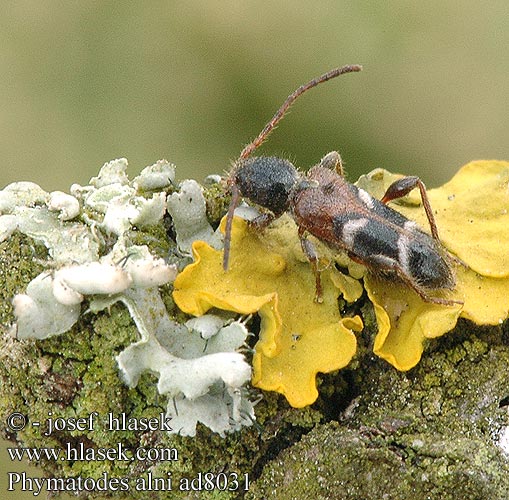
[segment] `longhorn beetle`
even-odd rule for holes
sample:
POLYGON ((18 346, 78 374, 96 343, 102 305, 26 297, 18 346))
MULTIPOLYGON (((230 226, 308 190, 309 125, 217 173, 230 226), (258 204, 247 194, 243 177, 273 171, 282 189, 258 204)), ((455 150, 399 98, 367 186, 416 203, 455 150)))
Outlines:
POLYGON ((261 229, 288 210, 298 226, 298 233, 303 251, 311 265, 316 281, 316 301, 321 301, 321 284, 317 253, 307 235, 311 234, 331 247, 345 251, 351 259, 364 265, 373 273, 397 277, 418 293, 423 300, 444 305, 452 305, 459 302, 429 295, 429 293, 454 288, 455 280, 449 263, 450 258, 440 243, 436 224, 424 185, 418 177, 405 177, 396 181, 389 187, 381 200, 375 199, 368 193, 345 180, 340 155, 334 151, 328 154, 306 174, 301 173, 287 160, 274 157, 250 157, 254 150, 259 147, 283 117, 287 110, 300 95, 321 83, 346 73, 357 72, 363 68, 359 65, 350 65, 334 69, 302 85, 289 96, 256 138, 244 148, 226 180, 232 196, 226 220, 223 263, 224 271, 228 270, 233 215, 241 196, 270 211, 255 218, 250 224, 261 229), (419 229, 416 223, 386 205, 389 201, 404 196, 418 186, 431 231, 431 236, 419 229))

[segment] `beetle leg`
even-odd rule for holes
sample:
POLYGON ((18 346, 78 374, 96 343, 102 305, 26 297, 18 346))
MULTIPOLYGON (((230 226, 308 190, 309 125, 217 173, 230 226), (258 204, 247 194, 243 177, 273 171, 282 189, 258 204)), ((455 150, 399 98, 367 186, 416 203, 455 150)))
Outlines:
POLYGON ((320 272, 318 268, 318 256, 315 248, 312 242, 305 237, 304 232, 305 230, 299 228, 299 236, 301 244, 302 249, 311 266, 311 268, 315 277, 315 302, 319 303, 323 302, 322 290, 320 272))
POLYGON ((234 214, 235 210, 239 203, 240 199, 240 192, 236 185, 232 183, 231 188, 232 196, 230 204, 227 215, 225 228, 224 239, 223 264, 223 268, 226 272, 228 269, 230 251, 231 239, 231 233, 234 214))
POLYGON ((249 221, 249 225, 257 229, 261 230, 267 227, 272 221, 276 219, 275 215, 271 213, 263 213, 253 219, 249 221))
POLYGON ((432 236, 437 240, 439 240, 438 230, 429 200, 427 196, 425 185, 417 176, 408 176, 400 179, 391 184, 382 198, 382 203, 386 204, 390 201, 404 196, 418 186, 422 201, 430 226, 432 236))
POLYGON ((408 285, 420 296, 422 300, 428 303, 433 303, 441 305, 448 306, 463 305, 464 303, 463 301, 450 299, 428 295, 425 290, 416 284, 405 278, 405 277, 398 273, 398 274, 403 280, 408 285))

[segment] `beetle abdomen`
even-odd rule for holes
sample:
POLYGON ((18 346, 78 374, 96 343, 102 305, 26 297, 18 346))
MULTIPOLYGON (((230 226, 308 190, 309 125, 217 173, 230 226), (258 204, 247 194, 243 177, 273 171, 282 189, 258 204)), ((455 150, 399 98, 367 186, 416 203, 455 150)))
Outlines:
POLYGON ((419 239, 412 241, 408 248, 408 259, 407 268, 410 274, 419 285, 429 289, 454 288, 455 282, 449 266, 441 252, 436 247, 433 240, 426 235, 427 239, 431 240, 432 246, 428 243, 423 245, 419 239))
POLYGON ((452 288, 454 284, 454 279, 441 250, 433 239, 418 228, 416 223, 405 218, 401 215, 388 207, 381 208, 375 212, 394 213, 398 215, 381 218, 345 215, 336 215, 333 220, 334 231, 343 248, 348 251, 350 255, 366 265, 374 271, 391 271, 423 288, 432 289, 452 288))

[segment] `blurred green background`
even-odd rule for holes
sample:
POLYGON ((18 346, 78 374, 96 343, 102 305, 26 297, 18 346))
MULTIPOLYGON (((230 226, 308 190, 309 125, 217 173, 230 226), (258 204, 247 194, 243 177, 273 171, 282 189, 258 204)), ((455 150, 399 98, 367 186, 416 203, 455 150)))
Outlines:
POLYGON ((398 1, 233 1, 84 1, 78 2, 27 0, 3 3, 0 19, 0 187, 15 180, 33 180, 48 190, 67 190, 72 182, 86 183, 106 160, 127 156, 131 175, 162 157, 177 164, 179 179, 191 176, 200 179, 208 173, 221 173, 257 133, 291 91, 305 81, 333 67, 349 63, 363 63, 363 73, 347 75, 314 90, 297 103, 261 152, 286 156, 302 167, 308 167, 333 148, 342 152, 351 179, 378 166, 421 176, 431 186, 444 182, 460 166, 471 159, 490 158, 508 159, 507 149, 509 105, 507 97, 509 78, 509 5, 505 0, 488 2, 398 1))
MULTIPOLYGON (((131 175, 162 157, 177 164, 179 179, 223 172, 268 120, 290 92, 299 85, 337 65, 363 63, 363 73, 347 75, 315 89, 300 100, 259 153, 288 156, 297 166, 308 167, 333 148, 341 152, 351 179, 378 166, 421 176, 430 187, 443 183, 466 161, 482 158, 508 159, 509 5, 506 0, 483 2, 425 1, 280 1, 202 0, 182 2, 162 1, 65 1, 23 0, 1 3, 0 30, 0 187, 17 180, 33 180, 47 190, 67 190, 73 181, 85 185, 105 162, 116 157, 128 157, 131 175)), ((0 450, 1 478, 10 467, 4 450, 0 450)))

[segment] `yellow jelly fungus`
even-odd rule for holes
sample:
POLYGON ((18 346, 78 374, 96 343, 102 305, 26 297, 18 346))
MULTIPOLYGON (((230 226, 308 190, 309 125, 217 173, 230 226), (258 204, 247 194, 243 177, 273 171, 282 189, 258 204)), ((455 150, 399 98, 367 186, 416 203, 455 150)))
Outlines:
POLYGON ((455 327, 461 307, 460 305, 446 306, 425 302, 419 295, 405 285, 398 283, 392 283, 388 286, 387 281, 368 274, 365 278, 365 285, 368 295, 374 306, 378 325, 378 332, 375 338, 373 350, 375 354, 387 361, 399 370, 407 370, 419 363, 423 350, 424 339, 437 337, 446 333, 455 327))
POLYGON ((265 390, 277 391, 285 395, 292 407, 302 407, 313 403, 317 399, 316 376, 318 372, 327 373, 348 365, 356 350, 356 339, 352 331, 360 331, 363 326, 360 318, 340 318, 337 301, 340 291, 337 286, 342 287, 349 298, 358 298, 362 291, 360 284, 356 286, 351 278, 344 278, 332 266, 322 272, 323 303, 314 303, 315 283, 313 273, 301 250, 295 225, 288 217, 283 217, 262 232, 250 229, 245 221, 235 217, 232 232, 232 250, 228 273, 222 269, 222 252, 215 250, 200 240, 193 244, 194 262, 185 268, 174 283, 174 299, 179 308, 188 314, 201 315, 213 307, 248 314, 259 312, 262 327, 253 358, 253 385, 265 390))

